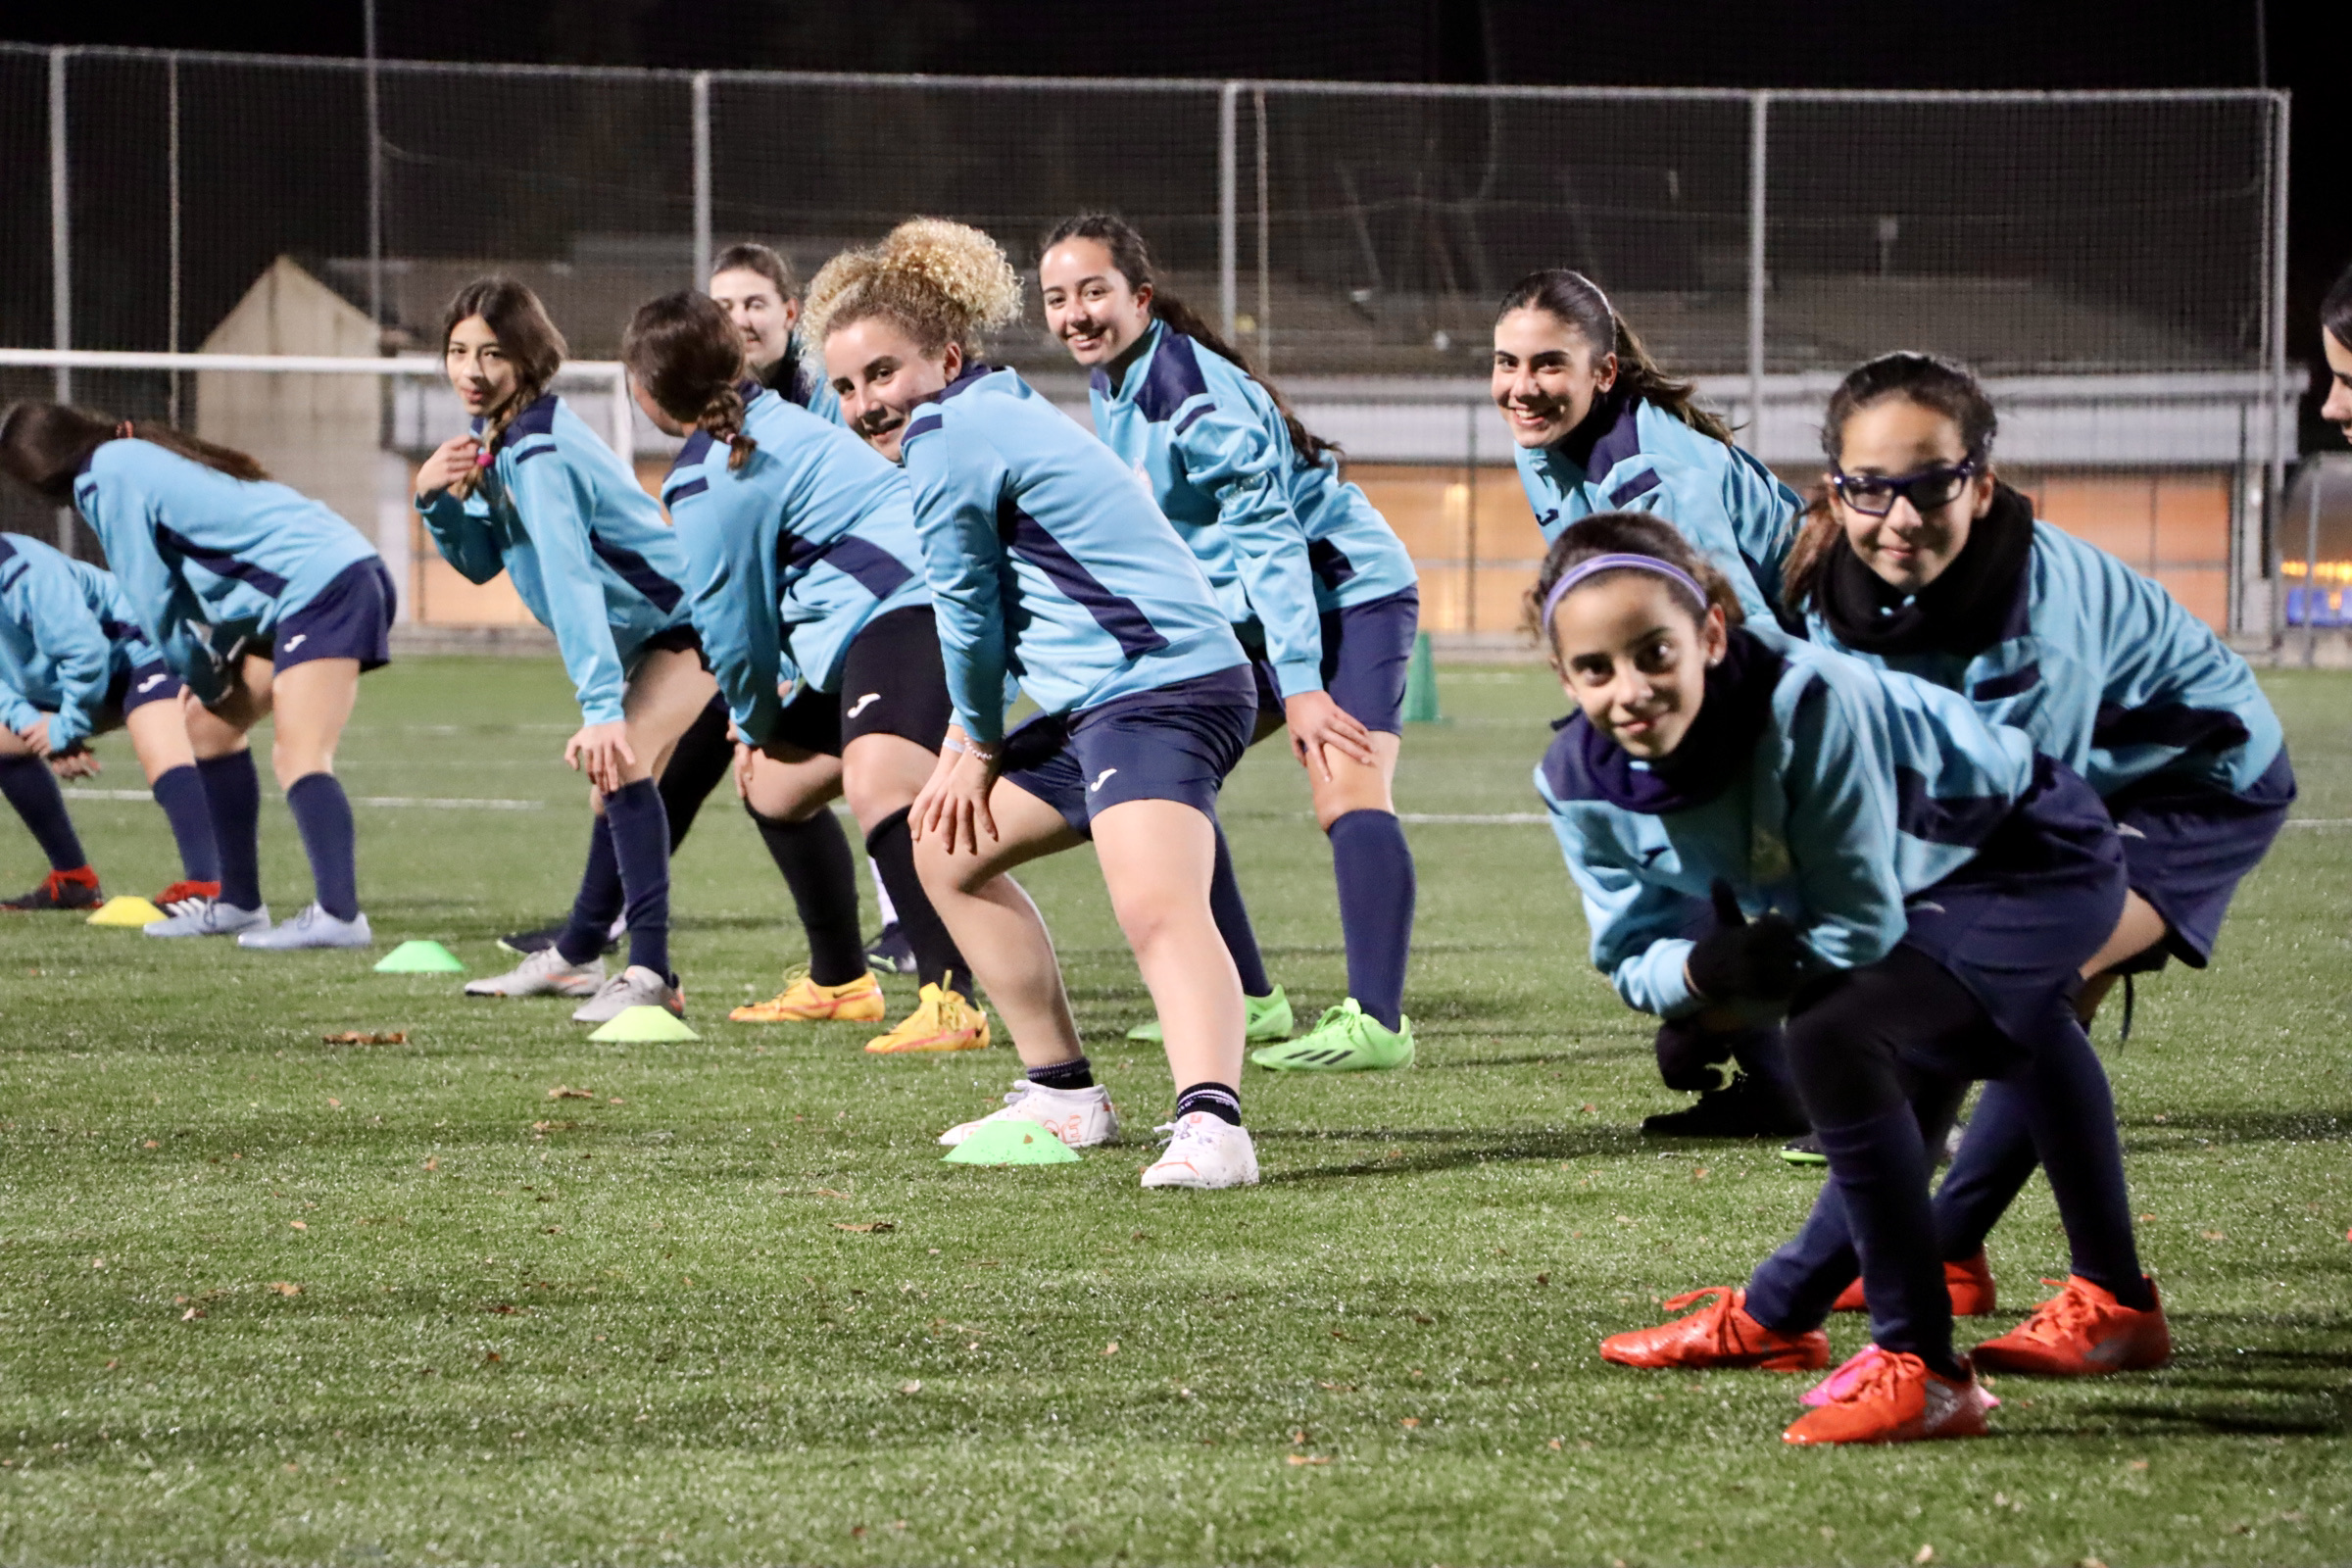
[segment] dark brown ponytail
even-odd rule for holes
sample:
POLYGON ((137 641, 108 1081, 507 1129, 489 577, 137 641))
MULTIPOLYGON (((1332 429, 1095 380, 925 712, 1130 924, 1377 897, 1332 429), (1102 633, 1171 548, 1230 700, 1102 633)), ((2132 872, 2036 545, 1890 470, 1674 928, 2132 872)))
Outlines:
POLYGON ((1251 368, 1247 356, 1230 344, 1189 305, 1158 288, 1147 245, 1138 230, 1117 216, 1098 213, 1066 219, 1044 237, 1040 254, 1073 237, 1092 240, 1106 247, 1114 268, 1134 290, 1152 289, 1150 308, 1154 318, 1237 367, 1266 392, 1282 417, 1301 467, 1319 466, 1326 456, 1345 456, 1340 446, 1306 429, 1279 389, 1251 368))
POLYGON ((0 415, 0 469, 48 501, 71 506, 75 479, 95 449, 112 439, 141 439, 240 480, 264 481, 270 474, 248 454, 190 435, 163 421, 115 420, 95 412, 53 403, 21 402, 0 415))
POLYGON ((742 429, 747 407, 738 385, 747 374, 741 338, 724 311, 709 296, 693 291, 678 291, 645 303, 634 315, 623 337, 621 360, 628 373, 666 415, 729 445, 729 470, 740 469, 756 449, 756 441, 742 429))

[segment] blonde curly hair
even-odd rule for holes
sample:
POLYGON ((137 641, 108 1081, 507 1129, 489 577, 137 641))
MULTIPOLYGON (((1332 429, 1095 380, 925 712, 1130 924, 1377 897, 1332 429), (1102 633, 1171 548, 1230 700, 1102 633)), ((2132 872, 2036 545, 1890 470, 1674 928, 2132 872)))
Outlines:
POLYGON ((967 361, 979 357, 982 333, 1012 324, 1022 314, 1022 281, 999 244, 980 229, 946 220, 916 218, 898 224, 877 246, 837 254, 812 278, 804 301, 804 319, 813 340, 820 344, 832 333, 868 318, 883 318, 898 323, 928 353, 942 353, 951 342, 960 347, 967 361))

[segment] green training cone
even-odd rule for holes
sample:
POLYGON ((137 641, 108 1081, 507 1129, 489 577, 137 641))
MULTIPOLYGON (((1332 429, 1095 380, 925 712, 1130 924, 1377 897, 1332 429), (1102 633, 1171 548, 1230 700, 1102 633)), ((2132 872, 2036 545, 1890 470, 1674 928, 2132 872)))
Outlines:
POLYGON ((428 940, 411 940, 402 943, 374 965, 374 971, 380 973, 463 973, 467 966, 440 943, 428 940))
POLYGON ((104 927, 139 927, 166 918, 165 912, 146 898, 135 896, 118 896, 109 899, 87 918, 86 924, 104 927))
POLYGON ((1433 644, 1429 632, 1423 631, 1416 634, 1408 663, 1401 717, 1406 723, 1443 723, 1439 703, 1433 644))
POLYGON ((628 1006, 591 1034, 589 1039, 597 1043, 699 1041, 699 1035, 681 1019, 664 1007, 649 1004, 628 1006))
POLYGON ((1040 1124, 1024 1120, 1008 1119, 984 1122, 963 1142, 945 1155, 945 1162, 984 1165, 1053 1164, 1079 1162, 1078 1155, 1064 1145, 1059 1138, 1040 1124))

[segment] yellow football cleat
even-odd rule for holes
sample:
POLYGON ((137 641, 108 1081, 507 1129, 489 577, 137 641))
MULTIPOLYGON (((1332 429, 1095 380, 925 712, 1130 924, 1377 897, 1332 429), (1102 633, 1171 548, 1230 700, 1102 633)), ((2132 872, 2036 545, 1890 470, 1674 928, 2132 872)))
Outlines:
POLYGON ((876 1021, 886 1017, 886 1003, 877 977, 869 970, 852 981, 832 987, 813 983, 806 969, 789 972, 785 989, 767 1002, 737 1007, 728 1014, 731 1021, 754 1023, 839 1020, 864 1022, 876 1021))
POLYGON ((987 1016, 956 991, 944 991, 935 984, 923 984, 917 1008, 893 1030, 866 1043, 864 1050, 872 1054, 938 1053, 982 1049, 991 1044, 987 1016))

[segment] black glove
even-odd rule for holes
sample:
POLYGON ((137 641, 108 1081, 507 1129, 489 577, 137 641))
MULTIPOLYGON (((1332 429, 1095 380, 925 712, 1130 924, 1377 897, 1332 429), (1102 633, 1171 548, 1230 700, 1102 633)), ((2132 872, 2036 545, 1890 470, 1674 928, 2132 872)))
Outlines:
POLYGON ((1803 973, 1805 950, 1793 923, 1778 911, 1769 911, 1751 921, 1746 918, 1729 882, 1717 878, 1710 889, 1716 919, 1716 928, 1695 942, 1686 963, 1690 983, 1705 1000, 1718 1003, 1786 1001, 1794 991, 1803 973))

